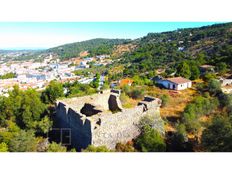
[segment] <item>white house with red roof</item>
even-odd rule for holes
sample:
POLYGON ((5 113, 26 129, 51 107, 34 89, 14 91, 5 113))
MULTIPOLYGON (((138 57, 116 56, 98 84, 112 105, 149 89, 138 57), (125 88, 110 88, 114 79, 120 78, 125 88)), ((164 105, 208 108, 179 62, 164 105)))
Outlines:
POLYGON ((161 79, 157 80, 157 83, 163 85, 165 88, 175 90, 183 90, 189 88, 193 87, 192 86, 192 81, 188 79, 181 77, 172 77, 174 78, 161 79))

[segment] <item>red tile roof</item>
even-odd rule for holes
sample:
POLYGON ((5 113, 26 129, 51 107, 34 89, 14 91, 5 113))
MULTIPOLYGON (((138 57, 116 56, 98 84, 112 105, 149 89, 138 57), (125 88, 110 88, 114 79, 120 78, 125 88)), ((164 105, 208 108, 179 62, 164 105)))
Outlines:
POLYGON ((167 80, 173 83, 177 84, 181 84, 191 82, 191 81, 182 77, 175 77, 173 78, 168 78, 167 80))
POLYGON ((134 82, 133 81, 132 79, 124 79, 120 80, 119 84, 120 82, 120 86, 129 85, 130 85, 134 82))

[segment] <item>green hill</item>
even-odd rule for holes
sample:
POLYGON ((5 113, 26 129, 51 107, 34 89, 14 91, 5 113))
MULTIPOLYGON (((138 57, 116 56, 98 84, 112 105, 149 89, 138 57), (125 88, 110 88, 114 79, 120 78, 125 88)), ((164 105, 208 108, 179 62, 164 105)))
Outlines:
POLYGON ((111 54, 114 47, 115 46, 121 44, 127 43, 130 40, 124 39, 105 39, 97 38, 99 39, 94 39, 85 41, 67 44, 52 48, 48 49, 47 52, 52 52, 58 54, 62 59, 75 57, 78 56, 79 56, 80 52, 84 51, 88 51, 90 54, 91 55, 110 54, 111 54))
POLYGON ((135 50, 131 52, 124 54, 123 58, 120 63, 126 66, 124 73, 124 75, 133 75, 139 72, 147 72, 147 71, 159 68, 175 68, 180 62, 187 61, 191 61, 199 63, 206 63, 215 65, 220 62, 224 62, 231 66, 232 62, 232 23, 227 23, 223 24, 216 24, 211 26, 207 26, 198 28, 180 29, 174 31, 159 33, 150 33, 146 36, 142 38, 135 41, 137 46, 135 50))
POLYGON ((232 23, 224 23, 196 28, 180 29, 173 31, 158 33, 149 33, 145 36, 134 40, 122 39, 95 39, 63 45, 53 48, 47 50, 47 52, 52 52, 58 54, 61 59, 76 57, 83 51, 88 51, 91 56, 102 54, 111 54, 115 55, 114 52, 120 50, 121 46, 125 46, 132 45, 133 49, 128 49, 131 51, 126 51, 122 54, 116 54, 120 60, 117 64, 122 64, 125 68, 123 74, 125 76, 132 76, 139 73, 143 73, 160 68, 164 68, 171 72, 175 71, 180 63, 186 61, 190 64, 209 64, 216 65, 221 62, 231 65, 232 63, 232 23))

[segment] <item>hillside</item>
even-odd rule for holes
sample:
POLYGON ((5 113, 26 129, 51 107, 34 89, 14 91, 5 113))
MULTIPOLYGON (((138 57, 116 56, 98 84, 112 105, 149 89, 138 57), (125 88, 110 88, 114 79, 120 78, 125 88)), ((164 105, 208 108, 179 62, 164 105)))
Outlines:
POLYGON ((80 55, 80 53, 84 51, 87 51, 91 54, 89 55, 107 54, 111 54, 114 47, 115 46, 121 44, 127 43, 130 40, 124 39, 105 39, 97 38, 99 39, 94 39, 85 41, 67 44, 52 48, 48 49, 47 52, 50 52, 58 54, 61 58, 62 59, 75 57, 80 55))
POLYGON ((232 23, 225 23, 223 24, 218 24, 196 28, 180 29, 173 31, 158 33, 149 33, 145 36, 141 38, 133 40, 123 39, 95 39, 79 42, 67 44, 48 49, 46 52, 51 52, 57 54, 62 59, 70 58, 82 55, 87 55, 85 51, 88 51, 88 56, 93 56, 103 54, 111 54, 113 58, 120 58, 120 62, 116 62, 125 66, 124 76, 132 76, 136 74, 136 72, 140 72, 144 73, 154 69, 163 68, 170 72, 174 72, 178 65, 180 63, 184 61, 193 61, 200 64, 205 63, 214 65, 221 61, 231 65, 232 62, 230 58, 232 55, 232 23))
POLYGON ((135 43, 131 41, 132 42, 130 42, 126 44, 122 44, 115 46, 113 50, 111 55, 112 55, 113 58, 118 58, 122 56, 126 53, 134 51, 136 47, 136 44, 135 43))
POLYGON ((197 28, 181 29, 174 31, 159 33, 150 33, 146 36, 136 41, 137 48, 134 51, 126 53, 121 61, 122 64, 126 65, 126 69, 124 72, 125 75, 133 75, 137 72, 146 72, 153 69, 170 67, 170 69, 175 69, 178 63, 188 60, 188 61, 192 60, 196 62, 201 61, 200 63, 216 64, 220 62, 224 62, 231 65, 232 48, 231 44, 232 42, 232 23, 228 23, 224 24, 218 24, 197 28))

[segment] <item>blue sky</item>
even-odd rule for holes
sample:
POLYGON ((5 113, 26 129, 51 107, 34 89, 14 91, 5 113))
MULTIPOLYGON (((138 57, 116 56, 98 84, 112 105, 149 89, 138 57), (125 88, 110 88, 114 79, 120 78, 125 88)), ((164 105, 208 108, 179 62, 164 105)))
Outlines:
POLYGON ((0 22, 0 49, 14 49, 12 48, 20 49, 31 48, 29 49, 38 48, 48 48, 64 44, 96 38, 126 38, 133 39, 141 37, 145 35, 150 32, 159 32, 175 30, 179 28, 190 28, 203 26, 215 24, 217 22, 33 22, 12 22, 10 23, 0 22))

